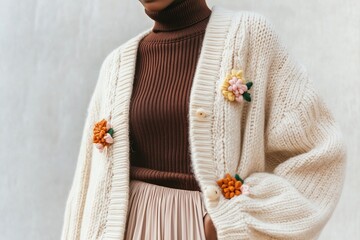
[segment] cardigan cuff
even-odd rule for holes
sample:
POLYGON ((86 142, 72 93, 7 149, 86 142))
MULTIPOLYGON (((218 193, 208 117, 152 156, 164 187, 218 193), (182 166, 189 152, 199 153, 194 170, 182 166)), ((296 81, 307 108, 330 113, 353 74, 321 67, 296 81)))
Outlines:
POLYGON ((212 220, 217 231, 217 236, 218 240, 222 240, 241 239, 243 240, 250 239, 250 235, 248 234, 248 230, 246 213, 242 211, 241 202, 249 197, 245 195, 240 195, 231 199, 227 199, 221 195, 218 203, 216 207, 208 209, 208 212, 212 220))

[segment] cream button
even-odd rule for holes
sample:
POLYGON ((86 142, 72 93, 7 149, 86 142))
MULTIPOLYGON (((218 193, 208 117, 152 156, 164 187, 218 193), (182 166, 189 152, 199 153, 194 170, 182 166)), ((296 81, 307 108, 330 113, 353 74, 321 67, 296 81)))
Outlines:
POLYGON ((207 186, 205 190, 205 193, 204 194, 207 199, 211 201, 213 201, 217 200, 220 196, 220 191, 218 187, 214 186, 207 186))
POLYGON ((203 119, 207 117, 207 115, 204 109, 203 108, 199 108, 198 110, 197 108, 196 115, 197 117, 201 119, 203 119))

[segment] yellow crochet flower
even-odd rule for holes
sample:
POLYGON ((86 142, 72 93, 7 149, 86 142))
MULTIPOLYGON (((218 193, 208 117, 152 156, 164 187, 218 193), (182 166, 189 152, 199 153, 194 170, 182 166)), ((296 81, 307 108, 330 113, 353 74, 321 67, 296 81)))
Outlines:
POLYGON ((232 69, 230 73, 227 74, 221 87, 221 90, 223 95, 227 100, 232 101, 242 102, 244 98, 248 102, 252 101, 251 100, 250 92, 249 94, 248 92, 253 84, 252 82, 246 82, 245 78, 244 77, 243 70, 232 69))

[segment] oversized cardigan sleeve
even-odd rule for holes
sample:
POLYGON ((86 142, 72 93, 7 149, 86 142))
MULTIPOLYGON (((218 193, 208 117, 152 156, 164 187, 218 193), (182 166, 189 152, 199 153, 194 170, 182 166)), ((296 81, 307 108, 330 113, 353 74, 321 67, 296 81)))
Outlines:
POLYGON ((270 167, 265 172, 254 172, 244 178, 244 183, 250 186, 250 194, 237 196, 231 199, 226 199, 221 196, 219 204, 208 210, 217 230, 219 239, 316 239, 333 212, 341 194, 344 178, 346 152, 342 134, 327 106, 316 91, 312 81, 301 66, 293 60, 275 32, 271 23, 260 15, 256 23, 261 27, 262 41, 267 51, 273 51, 267 73, 266 104, 266 115, 264 127, 265 144, 264 149, 265 160, 270 167))
POLYGON ((69 193, 67 198, 64 215, 61 239, 79 239, 81 230, 82 216, 86 198, 91 163, 93 150, 93 129, 94 123, 98 121, 101 113, 101 102, 103 101, 105 92, 109 77, 107 77, 110 73, 112 59, 114 58, 115 50, 106 57, 101 66, 97 82, 89 103, 87 107, 85 123, 83 128, 81 142, 74 175, 69 193))

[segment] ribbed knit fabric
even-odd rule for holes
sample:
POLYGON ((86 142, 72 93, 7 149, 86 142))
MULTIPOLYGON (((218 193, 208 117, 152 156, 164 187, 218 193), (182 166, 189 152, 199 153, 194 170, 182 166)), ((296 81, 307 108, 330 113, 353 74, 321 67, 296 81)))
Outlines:
POLYGON ((152 32, 140 41, 138 49, 134 83, 132 96, 130 104, 130 114, 129 119, 130 123, 131 163, 131 178, 164 186, 182 189, 201 191, 191 169, 191 163, 188 134, 189 130, 187 114, 189 110, 189 102, 190 92, 198 58, 201 50, 201 46, 211 11, 206 4, 205 0, 181 0, 174 2, 162 11, 156 12, 151 12, 145 9, 146 14, 155 21, 152 32))
MULTIPOLYGON (((214 5, 206 30, 192 85, 189 102, 189 139, 191 160, 195 176, 204 195, 205 207, 216 229, 218 240, 283 239, 317 239, 331 216, 341 195, 346 170, 346 149, 342 134, 328 107, 319 95, 304 68, 291 57, 271 25, 263 16, 252 12, 230 10, 214 5), (246 79, 253 82, 251 90, 251 102, 231 102, 222 95, 222 83, 231 69, 242 69, 246 79), (249 195, 242 194, 227 200, 221 193, 217 180, 224 177, 226 173, 239 175, 249 187, 249 195)), ((130 174, 129 109, 134 80, 138 45, 141 39, 150 33, 152 29, 146 29, 110 53, 103 62, 98 81, 89 105, 73 183, 67 200, 62 233, 62 240, 83 239, 123 239, 128 211, 130 174), (100 153, 93 144, 93 128, 95 123, 106 117, 114 128, 114 143, 100 153)))

